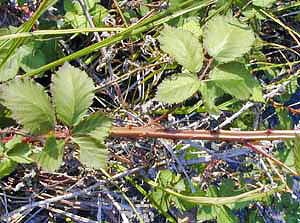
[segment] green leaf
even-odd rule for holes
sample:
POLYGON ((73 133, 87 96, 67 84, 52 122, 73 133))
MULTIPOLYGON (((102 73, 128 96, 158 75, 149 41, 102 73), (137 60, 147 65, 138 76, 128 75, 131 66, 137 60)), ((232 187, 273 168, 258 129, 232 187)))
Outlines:
POLYGON ((202 32, 203 34, 199 21, 200 20, 196 17, 189 17, 185 19, 184 20, 184 21, 181 27, 178 28, 188 31, 192 33, 199 39, 202 35, 202 32))
POLYGON ((20 143, 22 143, 22 136, 18 135, 14 135, 16 136, 12 136, 14 137, 6 143, 5 146, 6 150, 9 150, 15 148, 13 147, 20 143))
POLYGON ((290 80, 290 82, 286 88, 287 89, 287 93, 291 95, 292 94, 293 94, 297 91, 299 87, 298 82, 298 78, 294 78, 290 80))
POLYGON ((7 158, 3 158, 5 159, 0 160, 0 179, 12 173, 15 169, 17 165, 15 162, 7 158))
POLYGON ((166 193, 159 189, 154 190, 150 195, 149 195, 153 201, 159 208, 161 210, 164 212, 167 212, 169 208, 169 203, 167 199, 169 197, 166 194, 166 193))
POLYGON ((205 205, 201 206, 198 210, 197 217, 197 221, 201 222, 206 221, 217 219, 215 218, 217 217, 214 211, 213 206, 210 206, 205 205))
POLYGON ((158 178, 159 181, 162 186, 166 187, 170 185, 176 176, 171 170, 166 169, 164 170, 159 171, 158 178))
POLYGON ((53 172, 59 169, 63 161, 64 146, 64 142, 63 140, 59 140, 57 141, 54 136, 51 136, 47 138, 44 149, 40 152, 32 156, 33 158, 41 168, 49 172, 53 172))
POLYGON ((196 93, 200 86, 200 82, 195 75, 189 74, 175 74, 177 75, 172 75, 172 77, 165 79, 158 87, 156 98, 159 101, 172 104, 175 103, 179 103, 184 101, 192 96, 196 93))
POLYGON ((277 1, 275 0, 253 0, 252 3, 253 1, 253 5, 265 8, 269 8, 277 1))
POLYGON ((60 120, 67 125, 70 126, 76 125, 87 111, 89 107, 92 103, 94 95, 93 91, 94 89, 93 81, 88 76, 85 72, 66 63, 58 70, 56 74, 53 78, 53 84, 52 89, 54 102, 56 107, 56 111, 60 120))
POLYGON ((46 64, 47 62, 47 57, 44 53, 43 51, 38 48, 37 44, 31 43, 30 44, 22 46, 19 51, 22 51, 22 57, 20 63, 21 68, 26 72, 29 72, 46 64))
POLYGON ((0 157, 4 155, 4 150, 5 152, 4 146, 1 142, 0 145, 0 157))
POLYGON ((109 131, 111 127, 112 123, 111 119, 107 117, 103 114, 99 112, 93 114, 88 116, 79 123, 72 131, 74 136, 89 136, 100 141, 102 141, 109 135, 109 131))
POLYGON ((85 16, 83 15, 79 15, 75 13, 71 12, 67 12, 64 17, 66 22, 68 22, 73 28, 77 29, 84 28, 88 28, 89 26, 88 22, 87 21, 85 16))
MULTIPOLYGON (((83 10, 79 2, 77 1, 65 0, 64 2, 64 6, 66 13, 64 17, 65 17, 65 21, 72 25, 73 28, 88 28, 90 27, 83 10)), ((91 16, 96 27, 99 27, 103 25, 103 20, 108 14, 107 9, 100 4, 96 3, 98 2, 94 0, 86 0, 85 2, 89 13, 91 16)))
POLYGON ((219 88, 216 85, 213 81, 208 81, 206 82, 201 82, 200 91, 202 96, 202 100, 204 104, 205 109, 208 113, 213 114, 218 114, 221 112, 215 104, 215 101, 218 97, 223 95, 224 92, 219 88))
POLYGON ((294 157, 294 166, 297 172, 300 173, 300 138, 298 137, 296 137, 295 140, 294 146, 292 148, 293 153, 294 157))
POLYGON ((216 210, 213 211, 216 213, 217 217, 217 222, 220 223, 237 223, 238 221, 237 219, 229 208, 225 206, 216 206, 212 207, 216 210))
POLYGON ((33 162, 33 161, 30 157, 31 151, 29 145, 24 143, 18 143, 14 145, 12 149, 10 149, 6 152, 6 156, 10 159, 17 163, 23 164, 21 163, 28 164, 33 162))
POLYGON ((204 46, 207 50, 210 55, 220 62, 227 62, 235 60, 237 58, 242 56, 249 51, 255 39, 254 33, 248 26, 241 23, 236 18, 225 16, 216 16, 207 23, 207 26, 204 32, 204 46))
POLYGON ((218 87, 222 89, 227 93, 239 99, 243 100, 248 99, 252 94, 252 99, 256 101, 263 102, 264 100, 261 87, 259 83, 245 67, 243 64, 235 62, 230 62, 232 63, 222 64, 218 66, 212 71, 210 75, 211 79, 218 87))
MULTIPOLYGON (((216 219, 218 223, 233 223, 238 222, 237 219, 233 214, 229 208, 224 205, 216 206, 218 205, 203 205, 198 209, 197 218, 198 221, 206 221, 216 219)), ((207 192, 207 196, 210 197, 216 197, 220 196, 217 189, 214 186, 210 186, 207 192)))
MULTIPOLYGON (((16 53, 12 54, 2 66, 0 66, 0 82, 3 82, 12 79, 16 76, 19 69, 20 55, 17 51, 16 53)), ((4 41, 0 41, 0 65, 2 62, 2 60, 6 58, 8 50, 11 45, 12 44, 8 44, 4 45, 5 43, 4 41)), ((17 32, 17 28, 12 26, 8 27, 10 28, 0 28, 0 36, 5 35, 12 34, 17 32)))
MULTIPOLYGON (((179 210, 183 211, 187 210, 187 207, 189 204, 176 197, 177 196, 170 195, 159 188, 154 188, 154 190, 149 193, 149 196, 155 204, 157 206, 159 206, 159 209, 165 212, 170 208, 173 206, 177 207, 179 210)), ((186 190, 186 186, 184 180, 180 177, 182 176, 178 175, 167 169, 165 170, 160 170, 156 180, 159 184, 161 187, 168 188, 168 187, 176 189, 176 191, 180 192, 186 190)))
POLYGON ((200 208, 200 210, 197 215, 197 220, 202 222, 203 221, 207 221, 217 219, 217 222, 220 223, 236 223, 238 222, 236 218, 233 214, 228 207, 224 206, 217 206, 213 205, 211 206, 204 206, 200 208))
POLYGON ((178 7, 179 6, 187 0, 169 0, 169 3, 170 7, 178 7))
POLYGON ((175 60, 185 68, 191 72, 194 73, 198 72, 202 67, 203 63, 203 50, 202 45, 196 37, 192 33, 178 28, 174 28, 166 25, 162 31, 158 39, 161 45, 162 50, 167 53, 171 56, 175 58, 175 60))
POLYGON ((274 109, 276 110, 276 114, 279 120, 279 123, 277 129, 291 129, 293 127, 293 123, 289 115, 289 111, 287 109, 283 108, 279 108, 281 107, 274 109))
POLYGON ((80 149, 80 162, 88 167, 98 169, 107 167, 106 166, 108 152, 104 144, 97 140, 90 137, 74 137, 73 140, 79 147, 80 149))
MULTIPOLYGON (((19 53, 16 53, 14 54, 8 58, 8 59, 2 67, 0 67, 0 82, 3 82, 9 80, 13 78, 17 75, 19 68, 20 56, 17 54, 19 53)), ((1 57, 0 59, 0 64, 1 62, 1 57)))
POLYGON ((46 133, 53 129, 55 124, 55 119, 54 112, 52 107, 48 96, 40 85, 31 80, 16 80, 12 81, 8 84, 2 85, 0 89, 0 99, 3 100, 3 105, 10 109, 12 113, 12 117, 22 124, 27 130, 34 134, 41 134, 46 133))
POLYGON ((65 0, 63 1, 64 5, 64 8, 66 12, 72 12, 80 14, 83 14, 83 12, 79 2, 71 0, 65 0))

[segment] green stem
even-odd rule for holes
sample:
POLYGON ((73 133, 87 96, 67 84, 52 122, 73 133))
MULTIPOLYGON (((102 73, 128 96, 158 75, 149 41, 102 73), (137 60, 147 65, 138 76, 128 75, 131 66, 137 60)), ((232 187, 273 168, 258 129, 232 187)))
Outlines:
POLYGON ((167 193, 175 196, 186 201, 197 204, 210 205, 226 205, 234 203, 238 203, 256 200, 259 200, 269 196, 277 192, 280 192, 285 190, 285 185, 281 185, 276 187, 277 188, 270 189, 266 186, 261 187, 251 191, 240 194, 235 196, 225 197, 209 197, 193 196, 189 196, 181 194, 169 188, 164 188, 160 186, 160 185, 153 181, 149 180, 146 179, 146 182, 153 187, 159 188, 160 189, 167 193))

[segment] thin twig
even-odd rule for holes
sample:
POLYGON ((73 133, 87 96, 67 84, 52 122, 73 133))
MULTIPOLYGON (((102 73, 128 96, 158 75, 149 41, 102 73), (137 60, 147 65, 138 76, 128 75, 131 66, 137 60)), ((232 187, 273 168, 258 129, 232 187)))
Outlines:
POLYGON ((77 215, 73 214, 69 212, 64 211, 56 208, 49 207, 45 208, 48 209, 50 211, 54 212, 58 214, 63 215, 76 221, 76 222, 89 223, 98 223, 98 221, 91 220, 77 215))
MULTIPOLYGON (((96 28, 93 22, 93 20, 91 16, 88 11, 88 9, 85 2, 82 0, 78 0, 79 4, 80 4, 83 11, 88 22, 90 27, 92 28, 96 28)), ((96 38, 99 43, 101 40, 99 33, 95 32, 94 31, 95 38, 96 38)))
POLYGON ((276 167, 274 165, 272 161, 272 159, 271 161, 268 157, 267 160, 272 169, 277 175, 280 179, 283 184, 286 185, 286 191, 290 193, 294 193, 293 192, 288 185, 284 178, 280 173, 276 167))
MULTIPOLYGON (((82 0, 78 0, 78 2, 79 2, 84 13, 90 27, 91 28, 96 28, 95 23, 94 25, 93 19, 88 10, 86 3, 82 0)), ((100 51, 102 55, 103 58, 105 58, 107 51, 106 53, 106 48, 104 47, 100 49, 100 51)), ((95 37, 97 41, 97 42, 101 42, 101 38, 98 32, 94 32, 95 37)))
POLYGON ((192 183, 192 182, 188 174, 183 165, 178 157, 174 154, 172 146, 170 145, 169 144, 166 140, 161 140, 161 142, 166 148, 171 155, 173 159, 177 162, 178 166, 185 176, 188 182, 191 189, 191 192, 194 193, 195 193, 196 190, 192 183))
POLYGON ((250 143, 246 143, 244 144, 255 152, 262 155, 267 158, 268 158, 274 162, 276 164, 284 168, 293 174, 293 175, 298 176, 299 174, 295 171, 283 163, 279 160, 278 160, 266 152, 262 149, 250 143))
POLYGON ((123 223, 129 223, 129 221, 127 217, 122 210, 122 209, 118 202, 116 202, 114 198, 108 193, 106 193, 106 195, 112 203, 114 206, 119 212, 123 221, 123 223))
MULTIPOLYGON (((247 102, 241 109, 230 117, 226 119, 223 123, 220 124, 217 128, 221 129, 227 125, 231 123, 243 113, 247 110, 254 106, 256 104, 253 102, 247 102)), ((265 95, 264 96, 265 99, 268 99, 273 97, 278 94, 278 92, 285 90, 285 88, 290 82, 291 81, 287 81, 283 83, 282 84, 272 91, 265 95)))
POLYGON ((125 17, 124 16, 121 9, 117 0, 113 0, 114 3, 122 19, 126 28, 127 26, 128 28, 128 24, 125 17))
MULTIPOLYGON (((86 194, 104 184, 105 184, 105 181, 100 181, 85 189, 79 191, 71 192, 73 193, 68 193, 64 195, 58 196, 41 201, 34 202, 23 206, 11 212, 4 216, 1 216, 0 219, 1 220, 8 222, 12 219, 14 215, 22 213, 22 212, 30 210, 36 207, 44 207, 52 203, 57 202, 61 200, 65 200, 80 196, 80 195, 85 194, 86 194)), ((121 173, 115 175, 111 177, 114 180, 125 177, 126 176, 134 173, 143 169, 145 168, 143 167, 137 167, 133 169, 130 169, 121 173)))

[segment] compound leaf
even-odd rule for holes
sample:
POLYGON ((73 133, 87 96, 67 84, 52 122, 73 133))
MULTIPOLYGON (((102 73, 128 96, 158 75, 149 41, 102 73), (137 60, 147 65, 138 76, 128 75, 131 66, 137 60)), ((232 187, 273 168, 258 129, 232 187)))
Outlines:
POLYGON ((5 159, 0 160, 0 179, 8 175, 14 171, 17 165, 17 163, 7 158, 3 158, 5 159))
POLYGON ((111 127, 111 119, 107 117, 103 114, 99 112, 98 112, 88 116, 79 123, 73 130, 73 135, 76 136, 89 136, 96 139, 100 141, 102 141, 109 135, 109 131, 111 127))
POLYGON ((91 137, 85 136, 81 137, 74 137, 73 140, 79 147, 80 149, 80 161, 85 165, 88 167, 98 169, 107 167, 106 166, 108 152, 104 144, 98 140, 95 139, 91 137))
POLYGON ((56 107, 56 111, 60 120, 67 125, 70 126, 76 125, 87 111, 92 102, 94 95, 93 91, 94 89, 93 81, 88 76, 85 72, 66 63, 61 67, 53 78, 53 82, 52 89, 54 102, 56 107))
POLYGON ((212 71, 210 75, 211 79, 216 85, 227 93, 239 99, 243 100, 248 99, 252 95, 253 100, 258 101, 264 101, 262 94, 261 86, 260 86, 258 81, 254 79, 250 72, 249 72, 242 63, 232 62, 227 64, 222 64, 218 66, 212 71))
POLYGON ((199 89, 200 85, 200 81, 198 80, 196 76, 189 74, 178 74, 174 75, 170 78, 165 79, 159 86, 157 91, 156 98, 159 101, 171 104, 175 103, 179 103, 189 98, 199 89))
POLYGON ((161 33, 159 37, 159 41, 161 45, 161 49, 165 52, 169 54, 170 56, 174 57, 177 62, 192 73, 198 72, 202 68, 203 62, 203 48, 197 37, 190 32, 179 28, 169 27, 171 26, 165 26, 161 33))
POLYGON ((36 154, 33 155, 33 158, 37 163, 40 166, 45 170, 51 172, 53 172, 58 169, 61 165, 63 161, 64 144, 64 140, 59 140, 57 141, 54 136, 49 136, 46 142, 44 149, 40 152, 36 154))
POLYGON ((29 145, 24 143, 18 143, 14 145, 13 148, 9 149, 6 153, 6 156, 10 159, 17 163, 23 163, 27 164, 32 163, 33 160, 30 157, 31 151, 29 145))
POLYGON ((300 138, 298 137, 296 137, 295 142, 292 148, 293 153, 294 157, 294 166, 297 172, 300 173, 300 138))
MULTIPOLYGON (((9 80, 13 78, 17 75, 20 65, 19 66, 21 56, 19 52, 18 51, 16 52, 9 57, 7 58, 6 62, 2 65, 0 67, 0 82, 3 82, 9 80)), ((0 65, 2 62, 2 60, 6 58, 8 52, 11 45, 9 42, 1 41, 0 42, 0 65)), ((8 28, 1 28, 0 31, 0 36, 12 34, 17 32, 17 28, 15 27, 11 26, 8 28)))
POLYGON ((200 25, 199 20, 197 17, 189 17, 185 19, 181 27, 178 27, 184 30, 188 31, 192 33, 199 39, 202 35, 202 29, 200 25))
MULTIPOLYGON (((14 54, 8 58, 4 65, 0 68, 0 82, 3 82, 11 79, 15 77, 16 76, 20 66, 19 67, 20 60, 20 56, 16 53, 14 54)), ((0 61, 1 63, 1 58, 0 61)))
POLYGON ((202 96, 203 104, 204 102, 204 107, 207 112, 211 114, 218 114, 221 112, 215 104, 215 100, 224 93, 221 89, 217 87, 215 83, 212 81, 208 81, 206 82, 202 82, 200 87, 200 91, 202 96))
POLYGON ((275 4, 276 0, 253 0, 252 3, 253 1, 253 5, 265 8, 270 8, 273 4, 274 2, 275 4))
POLYGON ((249 51, 251 47, 254 42, 255 38, 253 31, 246 25, 241 23, 235 18, 227 16, 216 16, 208 22, 207 26, 204 32, 204 46, 207 50, 210 55, 220 62, 227 62, 235 60, 237 58, 242 56, 249 51))
POLYGON ((52 107, 48 96, 42 87, 38 84, 31 80, 15 80, 7 84, 1 86, 0 92, 0 97, 6 107, 12 111, 12 117, 22 124, 27 130, 34 134, 41 134, 46 133, 53 129, 55 124, 55 119, 54 112, 52 107))

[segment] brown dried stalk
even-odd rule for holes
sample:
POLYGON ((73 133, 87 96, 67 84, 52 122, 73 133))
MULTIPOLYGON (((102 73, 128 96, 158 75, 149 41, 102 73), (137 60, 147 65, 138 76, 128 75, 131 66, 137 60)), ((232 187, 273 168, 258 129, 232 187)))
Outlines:
POLYGON ((159 128, 141 127, 131 127, 133 128, 125 127, 113 127, 111 131, 111 137, 141 138, 162 138, 176 140, 186 139, 193 140, 225 141, 242 142, 269 140, 267 141, 280 140, 287 140, 296 138, 298 135, 300 138, 300 130, 275 130, 253 131, 238 131, 220 130, 216 131, 204 130, 175 130, 159 128))
MULTIPOLYGON (((167 129, 155 127, 113 127, 111 130, 110 136, 116 138, 120 137, 131 138, 160 138, 176 140, 180 140, 184 139, 195 140, 221 141, 242 142, 259 141, 266 140, 270 141, 279 140, 286 140, 295 139, 296 137, 300 137, 300 130, 271 130, 271 129, 260 131, 248 131, 226 130, 219 130, 215 131, 209 130, 181 130, 167 129)), ((0 134, 9 134, 11 139, 15 134, 23 136, 29 138, 34 141, 35 137, 26 134, 26 133, 19 130, 11 129, 7 129, 3 130, 0 130, 0 134)), ((55 134, 57 138, 63 139, 69 137, 71 133, 63 131, 57 131, 55 134)), ((39 136, 42 138, 44 136, 39 136)))
POLYGON ((162 138, 176 140, 184 139, 195 140, 223 141, 238 142, 242 143, 256 153, 261 155, 271 160, 276 164, 284 168, 290 172, 294 175, 298 175, 298 173, 287 166, 279 160, 278 160, 263 150, 250 143, 251 142, 266 140, 272 141, 275 140, 286 140, 293 139, 300 136, 300 130, 276 130, 254 131, 236 131, 220 130, 216 131, 202 130, 171 130, 159 128, 139 127, 132 128, 120 127, 114 127, 111 132, 111 136, 114 137, 142 138, 162 138))

